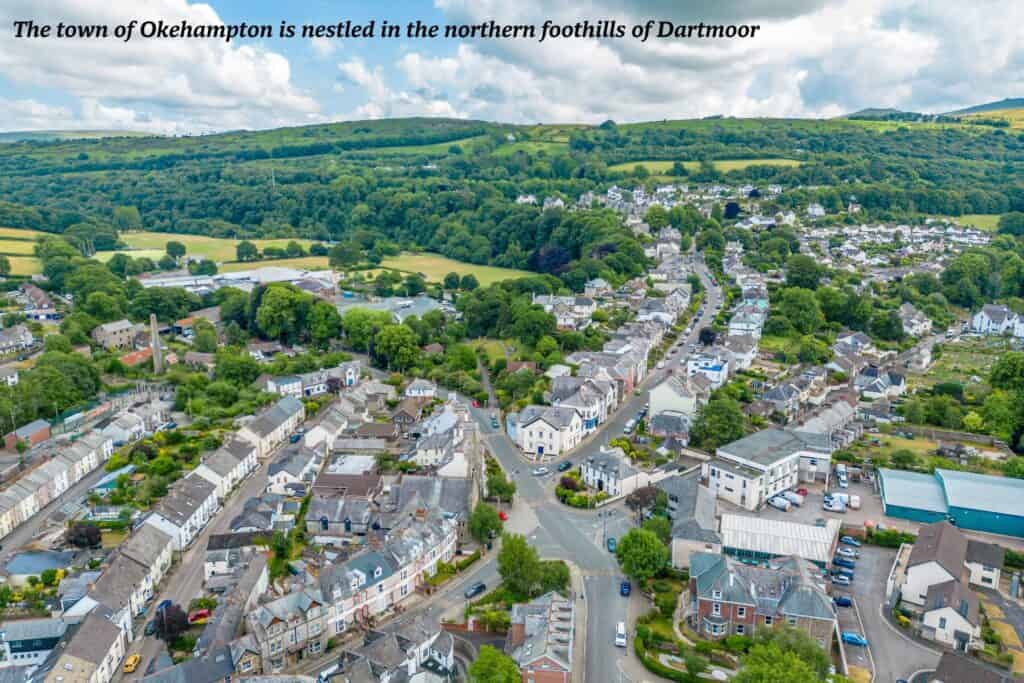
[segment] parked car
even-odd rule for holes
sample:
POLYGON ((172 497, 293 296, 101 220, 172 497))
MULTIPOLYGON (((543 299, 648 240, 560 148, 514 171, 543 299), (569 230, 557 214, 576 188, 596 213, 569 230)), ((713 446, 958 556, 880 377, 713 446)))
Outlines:
POLYGON ((839 555, 846 558, 855 559, 859 558, 859 553, 855 550, 851 548, 847 547, 839 547, 836 552, 839 555))
POLYGON ((464 591, 464 596, 467 600, 477 596, 485 592, 486 588, 486 584, 482 582, 476 582, 464 591))
POLYGON ((549 472, 548 468, 541 466, 542 467, 537 467, 532 470, 532 475, 537 476, 542 476, 548 474, 549 472))
POLYGON ((840 538, 840 542, 843 544, 855 547, 862 547, 862 542, 853 537, 847 535, 840 538))
POLYGON ((809 493, 807 488, 803 487, 798 487, 800 488, 795 489, 795 493, 799 494, 801 496, 806 497, 809 493))
POLYGON ((504 511, 499 511, 498 515, 500 520, 504 522, 508 520, 508 514, 504 511))
POLYGON ((560 472, 564 472, 572 468, 573 465, 571 461, 567 460, 558 464, 556 469, 560 472))
POLYGON ((849 499, 849 505, 850 509, 859 510, 861 506, 861 499, 859 495, 851 495, 849 499))
POLYGON ((864 647, 868 647, 868 641, 864 636, 858 633, 849 631, 844 631, 842 634, 843 643, 864 647))
POLYGON ((188 615, 188 622, 191 624, 204 623, 210 618, 210 609, 199 609, 192 612, 188 615))
POLYGON ((627 647, 627 640, 625 624, 624 622, 619 622, 616 626, 614 643, 618 647, 627 647))
POLYGON ((606 544, 608 551, 613 553, 616 551, 617 543, 615 537, 609 537, 606 542, 606 544))
POLYGON ((123 666, 123 673, 133 673, 136 669, 141 660, 141 656, 138 654, 130 654, 125 660, 123 666))
POLYGON ((146 623, 144 630, 144 636, 151 636, 155 634, 157 629, 157 623, 155 619, 146 623))
POLYGON ((855 572, 851 569, 841 567, 837 567, 832 570, 833 577, 845 577, 853 581, 855 577, 855 572))
POLYGON ((631 582, 625 580, 620 583, 620 595, 626 597, 630 596, 631 590, 631 582))
POLYGON ((655 367, 658 369, 662 369, 666 366, 664 365, 666 364, 664 360, 659 360, 655 367))
POLYGON ((781 493, 782 498, 783 497, 793 505, 799 507, 801 506, 804 501, 804 497, 801 495, 793 491, 785 491, 781 493))
POLYGON ((850 569, 855 569, 856 565, 854 561, 850 559, 841 556, 837 556, 833 558, 833 565, 838 567, 842 567, 850 569))
POLYGON ((834 501, 826 501, 823 506, 823 509, 830 512, 845 513, 847 508, 841 503, 834 501))
POLYGON ((851 598, 847 596, 837 596, 833 598, 834 604, 838 607, 852 607, 853 603, 851 598))
POLYGON ((833 584, 841 586, 850 586, 852 583, 852 579, 844 575, 833 575, 832 580, 833 584))
POLYGON ((767 502, 769 505, 779 510, 788 512, 792 505, 786 498, 779 496, 771 497, 767 502))
POLYGON ((292 434, 289 438, 289 442, 293 444, 297 443, 302 437, 301 435, 296 433, 297 434, 292 434))
POLYGON ((158 604, 157 609, 158 612, 162 611, 168 608, 172 605, 172 601, 168 599, 165 599, 158 604))
POLYGON ((490 422, 492 428, 498 428, 500 425, 498 420, 497 417, 492 416, 490 422))

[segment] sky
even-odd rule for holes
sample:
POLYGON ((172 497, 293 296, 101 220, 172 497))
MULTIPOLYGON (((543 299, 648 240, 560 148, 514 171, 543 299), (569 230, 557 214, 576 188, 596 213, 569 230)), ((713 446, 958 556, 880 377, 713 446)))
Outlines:
POLYGON ((1024 3, 1019 0, 713 0, 589 0, 580 4, 554 0, 400 0, 396 2, 213 0, 207 3, 171 0, 3 0, 0 13, 0 130, 135 130, 166 134, 187 134, 385 117, 442 116, 520 123, 619 122, 710 116, 831 117, 866 107, 891 107, 912 111, 939 112, 1024 94, 1024 3), (559 24, 612 19, 626 25, 655 21, 758 24, 761 28, 754 39, 716 40, 670 39, 554 40, 360 39, 172 40, 99 41, 14 38, 13 21, 30 19, 40 23, 122 24, 132 19, 198 23, 334 24, 338 21, 447 24, 484 22, 540 24, 549 18, 559 24))

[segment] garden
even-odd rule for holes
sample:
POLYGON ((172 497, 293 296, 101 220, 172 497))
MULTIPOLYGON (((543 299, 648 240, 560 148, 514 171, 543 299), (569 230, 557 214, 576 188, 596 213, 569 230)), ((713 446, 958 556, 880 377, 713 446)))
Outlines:
POLYGON ((587 509, 596 507, 601 502, 610 497, 605 491, 594 491, 585 485, 581 477, 580 470, 576 469, 565 472, 560 479, 555 489, 556 496, 562 503, 574 508, 587 509))

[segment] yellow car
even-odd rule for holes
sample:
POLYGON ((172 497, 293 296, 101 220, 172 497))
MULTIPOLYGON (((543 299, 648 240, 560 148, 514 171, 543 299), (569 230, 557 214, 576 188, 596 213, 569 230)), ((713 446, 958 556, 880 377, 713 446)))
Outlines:
POLYGON ((135 671, 141 659, 140 654, 130 654, 126 659, 123 666, 123 673, 131 673, 135 671))

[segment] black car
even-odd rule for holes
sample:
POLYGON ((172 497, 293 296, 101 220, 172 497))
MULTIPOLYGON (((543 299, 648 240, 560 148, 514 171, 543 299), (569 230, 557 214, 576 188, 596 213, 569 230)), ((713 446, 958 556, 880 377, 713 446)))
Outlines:
POLYGON ((155 634, 157 627, 157 623, 155 619, 150 621, 145 625, 144 634, 147 636, 151 636, 155 634))
POLYGON ((473 598, 483 593, 486 589, 486 585, 482 582, 476 582, 466 589, 464 593, 464 597, 468 600, 473 598))
POLYGON ((562 472, 569 470, 573 466, 571 461, 566 460, 558 464, 557 471, 562 472))

